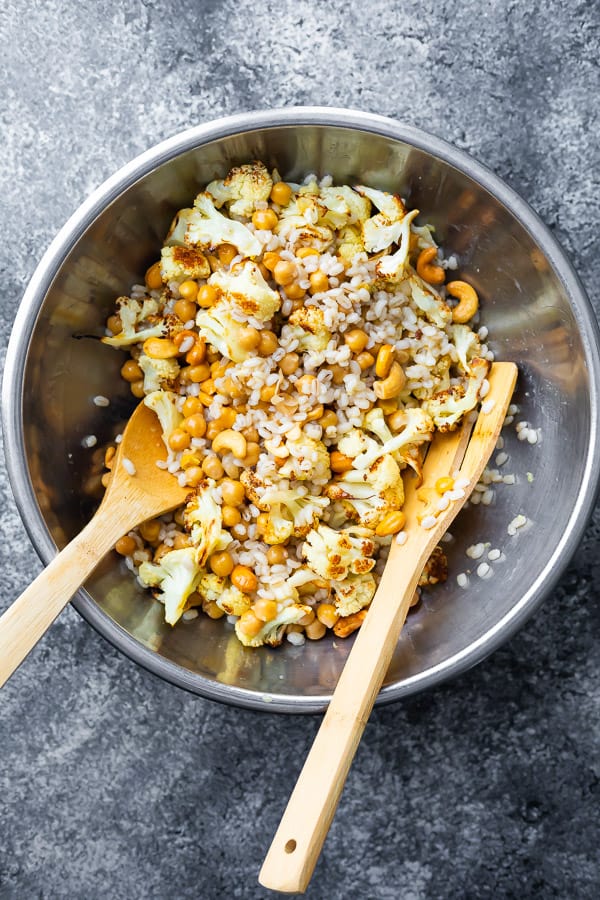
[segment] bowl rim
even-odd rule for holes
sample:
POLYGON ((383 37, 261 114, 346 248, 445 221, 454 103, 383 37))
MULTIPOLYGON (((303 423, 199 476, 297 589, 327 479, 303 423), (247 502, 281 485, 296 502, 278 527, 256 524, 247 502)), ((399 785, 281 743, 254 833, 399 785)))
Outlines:
MULTIPOLYGON (((144 151, 111 175, 77 208, 49 245, 28 283, 15 318, 7 350, 2 389, 2 423, 6 452, 6 465, 16 505, 34 547, 46 565, 58 551, 39 509, 26 463, 23 424, 23 380, 30 337, 44 299, 64 259, 101 212, 136 181, 177 156, 205 144, 235 134, 286 126, 330 126, 373 133, 411 145, 436 157, 476 181, 515 216, 544 252, 568 295, 580 333, 590 379, 590 433, 584 475, 567 527, 546 565, 530 588, 504 617, 468 647, 436 665, 382 689, 375 703, 382 706, 438 684, 473 667, 511 637, 523 624, 555 586, 577 548, 592 511, 600 484, 600 458, 593 452, 598 443, 600 367, 600 334, 593 308, 568 257, 544 223, 520 195, 484 165, 446 141, 413 126, 374 113, 335 107, 296 106, 243 112, 189 128, 144 151)), ((114 646, 139 665, 175 685, 206 698, 251 709, 287 713, 320 713, 328 706, 330 694, 303 696, 257 692, 215 682, 191 672, 138 642, 100 608, 84 588, 79 589, 71 602, 80 615, 114 646)))

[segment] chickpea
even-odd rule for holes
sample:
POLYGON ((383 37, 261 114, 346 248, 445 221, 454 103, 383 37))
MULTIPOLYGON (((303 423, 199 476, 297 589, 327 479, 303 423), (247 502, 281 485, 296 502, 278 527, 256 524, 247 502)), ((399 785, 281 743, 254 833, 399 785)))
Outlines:
POLYGON ((273 271, 273 276, 277 284, 283 286, 291 284, 295 280, 297 273, 296 267, 290 260, 279 260, 275 265, 273 271))
POLYGON ((241 515, 238 508, 227 505, 222 506, 222 520, 225 527, 230 528, 241 523, 241 515))
POLYGON ((272 231, 277 224, 278 218, 274 210, 268 208, 263 210, 256 210, 252 216, 252 223, 257 230, 270 230, 272 231))
POLYGON ((230 507, 237 507, 244 501, 245 495, 245 489, 241 482, 226 478, 220 483, 221 495, 225 504, 230 507))
POLYGON ((189 417, 185 418, 181 424, 181 428, 193 437, 196 438, 201 438, 205 435, 207 427, 206 422, 202 413, 198 412, 189 417))
POLYGON ((330 453, 330 464, 332 471, 339 473, 348 471, 352 468, 353 460, 338 450, 336 450, 330 453))
POLYGON ((173 548, 166 544, 162 543, 157 546, 154 552, 153 559, 154 562, 159 562, 166 554, 170 552, 173 548))
POLYGON ((287 550, 281 545, 272 545, 266 553, 267 561, 271 566, 284 564, 288 556, 287 550))
POLYGON ((169 438, 169 445, 173 451, 178 451, 185 450, 190 446, 191 440, 190 434, 189 434, 181 428, 176 428, 171 434, 169 438))
POLYGON ((284 286, 284 292, 287 298, 294 301, 298 301, 302 299, 305 295, 305 290, 297 283, 294 283, 284 286))
POLYGON ((199 306, 203 308, 209 308, 214 305, 218 297, 218 291, 213 285, 205 284, 200 287, 198 291, 196 300, 199 306))
POLYGON ((185 508, 180 508, 176 510, 173 516, 175 523, 182 527, 185 525, 185 508))
POLYGON ((304 246, 299 248, 296 252, 296 256, 301 259, 304 259, 312 255, 320 256, 319 250, 313 247, 308 246, 304 246))
POLYGON ((202 412, 203 408, 200 402, 197 397, 188 396, 185 400, 183 406, 182 411, 185 418, 189 417, 195 414, 195 413, 202 412))
POLYGON ((186 470, 186 483, 191 486, 194 487, 202 483, 205 477, 205 474, 200 465, 191 465, 186 470))
POLYGON ((271 277, 271 273, 270 272, 262 262, 258 262, 258 267, 260 271, 263 278, 267 281, 271 277))
POLYGON ((159 290, 163 285, 160 267, 160 262, 157 262, 148 268, 145 275, 145 280, 147 287, 151 290, 159 290))
POLYGON ((454 479, 450 476, 441 476, 435 483, 435 489, 438 494, 443 495, 447 491, 453 490, 454 484, 454 479))
POLYGON ((263 259, 262 261, 267 270, 272 273, 276 265, 280 260, 279 254, 273 251, 268 251, 263 255, 263 259))
POLYGON ((128 535, 122 537, 116 542, 115 547, 116 552, 124 556, 129 556, 133 554, 137 548, 137 544, 134 538, 128 535))
POLYGON ((319 640, 323 638, 327 630, 325 625, 319 619, 314 619, 312 622, 305 626, 305 635, 310 640, 319 640))
POLYGON ((298 354, 294 352, 289 352, 279 361, 279 367, 284 375, 289 375, 294 373, 299 366, 300 358, 298 354))
POLYGON ((143 353, 149 357, 155 359, 171 359, 178 355, 178 348, 176 344, 168 338, 150 337, 145 340, 143 344, 143 353))
POLYGON ((258 432, 254 426, 249 426, 242 429, 241 432, 248 442, 259 442, 259 436, 258 432))
POLYGON ((144 378, 142 369, 136 361, 132 359, 128 359, 122 366, 120 372, 122 378, 126 381, 132 383, 144 378))
POLYGON ((263 621, 257 617, 253 611, 250 609, 243 613, 239 620, 239 626, 246 636, 253 637, 257 635, 264 625, 263 621))
POLYGON ((264 330, 260 332, 260 342, 258 345, 258 354, 264 357, 269 356, 279 347, 277 335, 273 332, 269 330, 264 330))
POLYGON ((309 626, 315 619, 315 612, 311 609, 296 623, 304 627, 309 626))
POLYGON ((328 628, 333 628, 339 617, 335 607, 333 604, 325 603, 321 603, 317 608, 316 614, 319 621, 328 628))
POLYGON ((306 416, 306 420, 309 421, 320 420, 324 412, 324 408, 322 404, 319 404, 311 409, 306 416))
POLYGON ((210 367, 205 363, 195 365, 191 365, 187 367, 185 379, 198 384, 205 384, 209 378, 210 372, 210 367))
POLYGON ((277 614, 277 603, 273 600, 261 598, 253 605, 252 610, 259 619, 264 622, 271 621, 277 614))
POLYGON ((213 573, 221 577, 229 576, 233 570, 234 566, 233 558, 227 550, 214 553, 210 556, 209 565, 213 573))
POLYGON ((131 383, 130 387, 131 393, 138 399, 144 398, 145 394, 144 387, 144 383, 143 379, 131 383))
POLYGON ((238 250, 234 245, 227 243, 221 243, 217 249, 217 256, 221 264, 228 266, 238 254, 238 250))
POLYGON ((277 385, 267 385, 260 389, 260 397, 261 401, 265 403, 269 403, 273 398, 277 392, 277 385))
POLYGON ((219 607, 215 601, 203 601, 202 606, 203 612, 212 619, 216 620, 221 618, 225 616, 225 612, 219 607))
POLYGON ((333 410, 326 410, 318 421, 318 422, 324 430, 329 427, 336 426, 338 422, 338 418, 336 414, 333 410))
POLYGON ((369 340, 369 337, 367 333, 361 329, 353 329, 346 332, 344 338, 345 343, 349 346, 353 353, 361 353, 365 348, 369 340))
POLYGON ((115 314, 109 316, 106 323, 106 327, 110 330, 112 334, 119 334, 122 330, 122 323, 119 315, 115 314))
POLYGON ((319 269, 309 275, 310 287, 310 293, 313 294, 327 291, 329 287, 329 280, 327 275, 319 269))
POLYGON ((251 326, 247 326, 240 329, 238 335, 237 339, 240 346, 243 350, 253 350, 261 343, 261 333, 255 328, 251 326))
POLYGON ((333 375, 332 379, 333 383, 339 385, 343 382, 344 377, 349 374, 349 370, 337 364, 335 364, 329 367, 333 375))
POLYGON ((191 544, 191 540, 189 535, 185 533, 181 532, 175 532, 173 535, 173 549, 178 550, 188 548, 191 544))
POLYGON ((270 197, 271 201, 279 206, 286 206, 290 201, 292 194, 292 190, 289 185, 282 181, 274 184, 271 190, 270 197))
POLYGON ((360 365, 361 371, 365 371, 369 368, 375 363, 375 359, 372 354, 367 351, 363 351, 356 356, 356 362, 360 365))
POLYGON ((195 319, 197 308, 197 304, 190 299, 179 299, 174 305, 173 309, 176 316, 183 322, 188 322, 191 320, 195 319))
POLYGON ((387 514, 376 527, 375 532, 379 537, 394 534, 402 530, 406 520, 404 513, 399 510, 387 514))
POLYGON ((317 378, 311 374, 305 374, 298 379, 295 383, 295 389, 300 393, 308 396, 312 394, 317 383, 317 378))
POLYGON ((139 528, 140 534, 143 540, 151 544, 156 544, 158 541, 161 528, 161 523, 155 519, 153 520, 149 520, 143 523, 139 528))
POLYGON ((233 585, 243 592, 248 593, 255 591, 258 585, 258 581, 256 576, 250 568, 238 564, 234 568, 231 574, 231 581, 233 585))
POLYGON ((206 456, 202 463, 202 469, 207 477, 217 480, 223 477, 224 471, 223 467, 219 459, 215 456, 206 456))
POLYGON ((187 353, 185 359, 188 364, 194 366, 202 364, 205 360, 206 356, 206 345, 204 339, 199 339, 187 353))

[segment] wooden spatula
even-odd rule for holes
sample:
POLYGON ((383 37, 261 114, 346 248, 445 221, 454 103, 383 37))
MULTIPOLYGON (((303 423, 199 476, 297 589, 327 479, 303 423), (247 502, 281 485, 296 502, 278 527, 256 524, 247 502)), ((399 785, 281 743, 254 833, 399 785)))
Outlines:
POLYGON ((130 418, 116 453, 109 484, 100 506, 92 519, 0 617, 0 688, 40 639, 75 592, 91 573, 99 561, 114 545, 121 536, 148 519, 156 517, 181 505, 190 489, 180 487, 177 478, 155 464, 167 457, 158 419, 153 411, 141 403, 130 418))
POLYGON ((421 573, 432 551, 470 495, 495 447, 516 382, 517 368, 513 363, 494 363, 489 374, 490 389, 471 435, 469 428, 434 436, 425 460, 422 486, 417 486, 415 478, 407 478, 405 485, 406 542, 401 546, 393 539, 387 564, 377 591, 345 665, 320 728, 298 779, 259 875, 259 881, 265 887, 284 892, 300 893, 306 890, 328 831, 353 758, 376 697, 386 674, 421 573), (443 476, 452 476, 457 469, 465 481, 464 496, 452 502, 446 510, 427 509, 420 497, 434 496, 436 481, 443 476), (418 520, 425 515, 427 525, 436 513, 434 527, 424 528, 418 520))

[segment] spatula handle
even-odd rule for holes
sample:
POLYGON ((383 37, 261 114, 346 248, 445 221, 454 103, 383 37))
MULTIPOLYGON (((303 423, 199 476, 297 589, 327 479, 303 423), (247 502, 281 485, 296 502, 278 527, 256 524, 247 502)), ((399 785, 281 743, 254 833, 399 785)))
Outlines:
POLYGON ((388 668, 422 569, 408 564, 402 572, 389 564, 369 613, 356 637, 354 646, 345 665, 327 711, 299 777, 262 867, 258 880, 263 886, 284 892, 304 892, 308 885, 335 812, 349 769, 376 698, 388 668), (392 578, 394 595, 402 594, 402 602, 389 604, 385 602, 390 595, 387 581, 392 578))
POLYGON ((43 635, 66 604, 96 566, 98 562, 120 536, 122 525, 121 521, 97 515, 50 563, 0 617, 0 687, 5 683, 43 635))

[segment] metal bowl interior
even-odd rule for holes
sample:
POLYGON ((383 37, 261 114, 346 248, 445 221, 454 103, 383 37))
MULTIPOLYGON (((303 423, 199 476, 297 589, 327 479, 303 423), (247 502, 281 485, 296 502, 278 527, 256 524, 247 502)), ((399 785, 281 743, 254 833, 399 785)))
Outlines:
MULTIPOLYGON (((460 273, 475 285, 480 295, 491 347, 500 359, 514 360, 521 370, 517 394, 521 417, 540 430, 536 447, 518 441, 514 429, 506 429, 507 472, 516 473, 517 484, 498 489, 494 506, 466 508, 455 524, 449 549, 449 582, 431 591, 410 615, 378 701, 387 702, 437 683, 482 659, 518 628, 556 581, 577 544, 594 500, 597 483, 598 338, 594 316, 566 259, 550 235, 524 202, 486 169, 437 139, 377 116, 332 109, 297 109, 236 116, 190 130, 144 154, 104 184, 65 226, 38 267, 21 306, 11 340, 5 374, 3 411, 10 475, 17 502, 35 546, 46 561, 80 529, 93 509, 95 487, 91 471, 93 451, 81 449, 83 435, 94 433, 100 446, 118 432, 133 403, 118 373, 124 356, 85 335, 99 335, 116 297, 141 280, 145 268, 155 260, 172 215, 208 181, 224 175, 230 166, 257 157, 293 180, 313 171, 344 183, 361 182, 398 192, 422 212, 419 221, 432 223, 447 255, 457 254, 460 273), (481 539, 504 552, 489 581, 472 577, 469 589, 457 588, 456 574, 467 567, 466 546, 481 539), (520 512, 530 523, 513 538, 507 534, 507 523, 520 512), (98 393, 112 398, 109 409, 98 409, 91 400, 98 393), (565 434, 570 446, 565 467, 565 434)), ((81 614, 115 645, 145 667, 180 686, 221 701, 275 711, 310 712, 324 709, 352 643, 337 640, 253 651, 241 647, 226 624, 201 617, 172 629, 162 623, 162 607, 141 590, 117 556, 107 557, 74 602, 81 614)))

